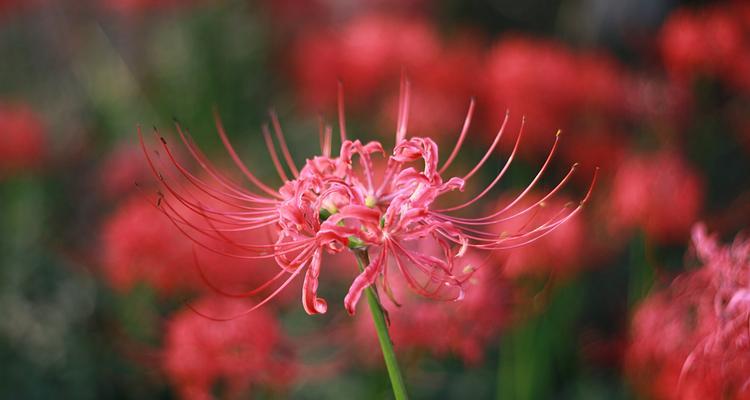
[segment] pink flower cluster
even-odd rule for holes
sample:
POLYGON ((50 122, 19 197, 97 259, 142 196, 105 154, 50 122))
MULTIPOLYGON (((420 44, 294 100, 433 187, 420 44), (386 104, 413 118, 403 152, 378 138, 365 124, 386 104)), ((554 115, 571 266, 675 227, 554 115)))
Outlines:
POLYGON ((750 331, 747 326, 750 315, 750 240, 737 238, 731 246, 722 247, 715 238, 707 235, 705 227, 699 225, 693 228, 693 244, 702 267, 678 277, 669 288, 651 295, 638 309, 633 320, 632 339, 626 358, 627 368, 639 388, 657 398, 672 399, 734 398, 750 398, 750 359, 747 354, 750 349, 750 331))
POLYGON ((246 313, 262 306, 304 272, 302 300, 305 311, 311 314, 326 313, 328 303, 317 295, 323 256, 349 250, 367 263, 352 283, 344 300, 345 309, 352 314, 365 288, 376 283, 391 297, 390 276, 396 270, 412 290, 428 298, 459 300, 464 297, 464 286, 476 269, 461 262, 468 249, 490 251, 522 247, 548 234, 578 213, 591 192, 580 202, 566 204, 543 220, 498 234, 488 228, 500 222, 526 218, 558 192, 577 168, 575 164, 561 181, 539 200, 519 210, 513 209, 534 187, 547 167, 557 145, 557 137, 548 158, 532 182, 517 196, 488 215, 477 218, 454 216, 453 212, 466 210, 494 188, 508 169, 518 148, 522 134, 516 137, 514 149, 494 179, 476 195, 454 206, 439 208, 436 201, 444 194, 462 190, 466 181, 478 172, 496 149, 508 121, 507 116, 491 145, 476 165, 466 173, 448 178, 442 177, 457 155, 468 132, 474 109, 472 102, 457 144, 445 162, 439 163, 437 145, 431 138, 406 136, 409 113, 410 84, 403 80, 395 148, 387 154, 379 142, 364 143, 347 139, 343 110, 343 100, 339 100, 340 153, 332 156, 332 127, 322 125, 320 131, 322 155, 307 160, 303 168, 297 168, 287 147, 277 119, 272 115, 274 134, 282 155, 277 154, 270 129, 263 129, 271 158, 283 183, 277 191, 261 181, 243 164, 217 119, 219 134, 229 154, 242 174, 256 189, 252 190, 240 186, 214 168, 181 128, 177 128, 183 142, 209 178, 204 179, 197 176, 176 159, 164 138, 160 138, 168 161, 152 155, 141 140, 149 162, 165 191, 160 200, 161 210, 198 245, 227 256, 243 259, 274 259, 281 269, 273 278, 245 294, 249 296, 266 291, 270 292, 246 313), (269 240, 239 241, 227 236, 228 232, 260 232, 269 236, 269 240), (377 156, 385 157, 386 168, 377 172, 372 159, 377 156), (189 214, 201 216, 209 225, 190 224, 189 214), (214 199, 218 206, 210 205, 196 196, 196 192, 214 199))

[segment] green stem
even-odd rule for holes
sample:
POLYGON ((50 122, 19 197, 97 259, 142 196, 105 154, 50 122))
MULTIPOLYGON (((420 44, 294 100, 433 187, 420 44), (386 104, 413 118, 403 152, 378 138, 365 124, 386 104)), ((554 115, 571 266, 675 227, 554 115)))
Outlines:
MULTIPOLYGON (((391 339, 389 335, 383 310, 378 299, 377 294, 371 285, 365 289, 368 303, 375 325, 379 341, 392 387, 393 392, 396 400, 408 399, 406 388, 404 382, 396 357, 391 339)), ((366 250, 355 250, 354 253, 356 257, 360 271, 361 271, 370 263, 368 254, 366 250)))

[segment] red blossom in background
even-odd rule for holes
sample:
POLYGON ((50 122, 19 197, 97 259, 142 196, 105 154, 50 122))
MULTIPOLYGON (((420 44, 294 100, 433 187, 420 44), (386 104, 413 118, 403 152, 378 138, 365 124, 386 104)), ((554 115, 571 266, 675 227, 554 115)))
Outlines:
MULTIPOLYGON (((216 285, 230 291, 256 283, 262 282, 271 277, 268 268, 263 268, 263 262, 248 262, 208 251, 201 247, 197 247, 168 219, 164 218, 160 211, 141 196, 134 195, 119 206, 106 222, 102 230, 103 251, 101 263, 104 275, 112 287, 119 291, 126 292, 139 283, 146 283, 163 295, 168 295, 188 291, 205 291, 216 285)), ((211 229, 205 219, 194 215, 192 219, 182 222, 211 229)), ((237 239, 236 233, 232 238, 237 239)))
POLYGON ((44 125, 40 116, 31 109, 28 105, 20 103, 0 103, 0 178, 19 173, 35 170, 42 166, 47 150, 47 140, 44 125))
POLYGON ((169 220, 165 220, 155 208, 141 197, 136 196, 125 202, 106 223, 103 229, 103 265, 105 277, 114 288, 123 291, 129 290, 139 282, 146 282, 161 292, 170 293, 178 288, 195 287, 196 281, 193 276, 191 243, 180 236, 169 220))
MULTIPOLYGON (((526 151, 538 152, 546 149, 550 133, 561 129, 575 138, 562 153, 574 160, 591 155, 591 149, 581 144, 585 141, 577 136, 585 131, 587 138, 585 142, 601 143, 600 148, 606 152, 611 148, 617 148, 617 142, 610 137, 614 126, 631 112, 627 99, 627 81, 631 79, 615 61, 605 56, 591 53, 574 52, 555 42, 517 37, 504 39, 493 46, 488 55, 485 64, 486 75, 483 79, 481 99, 493 106, 485 112, 491 127, 497 117, 509 109, 528 118, 526 151)), ((605 155, 596 157, 605 168, 613 161, 605 155)))
POLYGON ((613 179, 610 195, 607 221, 613 232, 639 227, 652 238, 661 241, 678 241, 685 237, 690 227, 696 220, 701 209, 703 197, 703 185, 701 179, 686 162, 678 154, 666 151, 648 155, 632 155, 622 162, 613 179))
POLYGON ((689 81, 701 75, 719 78, 731 86, 746 92, 750 90, 750 36, 750 5, 741 1, 730 1, 697 9, 681 9, 671 15, 663 26, 660 35, 661 51, 667 71, 677 80, 683 82, 689 81))
POLYGON ((329 110, 336 106, 336 80, 346 81, 347 89, 358 95, 348 104, 356 111, 369 111, 375 103, 384 126, 397 122, 399 94, 395 84, 404 69, 413 79, 410 125, 411 129, 421 134, 440 135, 458 129, 466 99, 477 92, 476 76, 480 68, 481 50, 475 39, 469 35, 458 35, 452 42, 444 43, 432 25, 423 19, 388 16, 384 14, 369 14, 352 19, 335 31, 315 30, 300 35, 294 44, 291 57, 292 71, 297 90, 304 106, 313 111, 329 110))
POLYGON ((638 309, 633 319, 631 343, 627 353, 627 369, 642 392, 664 399, 750 398, 750 359, 747 355, 750 350, 750 332, 747 327, 750 313, 750 241, 739 238, 730 246, 723 247, 712 237, 707 236, 705 228, 700 225, 693 228, 693 245, 702 265, 700 269, 682 274, 666 290, 650 295, 638 309))
POLYGON ((98 182, 98 186, 105 197, 113 199, 131 192, 136 188, 135 183, 140 182, 144 182, 145 178, 150 177, 151 172, 145 163, 143 155, 139 147, 129 145, 119 145, 101 162, 98 182))
MULTIPOLYGON (((282 390, 292 382, 298 367, 289 339, 271 314, 262 309, 241 319, 219 323, 207 319, 186 308, 175 314, 167 321, 163 357, 163 367, 171 383, 183 399, 213 399, 216 387, 222 387, 225 398, 243 398, 255 385, 282 390)), ((210 313, 228 315, 243 311, 243 304, 216 297, 207 297, 199 300, 195 306, 210 313)))

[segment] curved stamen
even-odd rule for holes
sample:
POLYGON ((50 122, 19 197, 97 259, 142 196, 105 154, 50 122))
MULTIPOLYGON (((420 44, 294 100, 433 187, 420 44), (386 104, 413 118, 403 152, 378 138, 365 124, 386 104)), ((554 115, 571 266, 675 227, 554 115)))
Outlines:
POLYGON ((227 136, 217 111, 214 109, 214 118, 218 133, 225 148, 236 165, 249 181, 256 185, 260 189, 270 195, 277 198, 281 198, 281 196, 274 190, 269 187, 252 174, 247 167, 238 156, 227 136))
POLYGON ((291 155, 284 136, 281 127, 277 114, 272 110, 269 113, 271 118, 274 131, 279 142, 282 153, 286 161, 288 167, 292 173, 295 178, 299 176, 299 171, 296 166, 291 155))
POLYGON ((475 107, 475 99, 473 96, 470 101, 469 108, 461 131, 457 142, 450 155, 442 167, 437 171, 441 174, 449 167, 459 152, 461 148, 465 138, 468 132, 472 119, 475 107))
POLYGON ((499 141, 502 136, 506 126, 509 119, 509 112, 506 112, 506 114, 502 124, 491 145, 483 157, 475 167, 461 179, 465 181, 472 177, 482 166, 493 152, 499 141))

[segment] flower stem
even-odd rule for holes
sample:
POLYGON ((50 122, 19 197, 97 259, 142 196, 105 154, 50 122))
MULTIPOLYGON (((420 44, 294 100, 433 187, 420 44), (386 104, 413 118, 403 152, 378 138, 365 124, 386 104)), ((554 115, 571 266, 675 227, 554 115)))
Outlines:
MULTIPOLYGON (((391 339, 389 335, 383 310, 380 304, 377 294, 372 286, 368 286, 365 290, 369 307, 374 321, 379 341, 392 387, 393 392, 396 400, 408 399, 406 388, 404 382, 396 357, 391 339)), ((366 250, 355 250, 354 253, 356 257, 360 271, 362 271, 369 263, 369 257, 366 250)))

